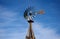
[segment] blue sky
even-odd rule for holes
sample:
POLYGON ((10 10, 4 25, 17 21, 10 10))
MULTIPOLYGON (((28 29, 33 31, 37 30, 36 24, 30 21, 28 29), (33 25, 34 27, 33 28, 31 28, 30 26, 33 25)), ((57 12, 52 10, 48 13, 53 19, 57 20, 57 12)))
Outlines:
POLYGON ((28 27, 28 22, 24 19, 23 14, 24 14, 24 10, 29 6, 31 6, 35 7, 36 10, 42 10, 42 8, 45 12, 45 14, 41 15, 37 15, 35 19, 34 17, 33 29, 36 37, 36 39, 60 39, 60 0, 0 0, 0 39, 25 39, 26 33, 27 35, 27 30, 29 26, 28 27))

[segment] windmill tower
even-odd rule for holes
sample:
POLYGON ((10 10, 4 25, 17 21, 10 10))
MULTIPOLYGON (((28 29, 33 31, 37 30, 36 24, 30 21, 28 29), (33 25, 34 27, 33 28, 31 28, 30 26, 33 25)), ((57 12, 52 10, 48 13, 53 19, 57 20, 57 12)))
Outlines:
POLYGON ((35 39, 34 33, 32 29, 32 23, 34 22, 33 19, 36 14, 43 14, 43 11, 36 11, 38 12, 32 11, 34 10, 30 7, 26 9, 24 13, 24 17, 27 21, 29 23, 29 27, 28 32, 26 36, 26 39, 35 39))
POLYGON ((28 32, 26 36, 26 39, 35 39, 34 33, 32 29, 32 23, 35 21, 30 20, 28 21, 29 25, 29 29, 28 32))

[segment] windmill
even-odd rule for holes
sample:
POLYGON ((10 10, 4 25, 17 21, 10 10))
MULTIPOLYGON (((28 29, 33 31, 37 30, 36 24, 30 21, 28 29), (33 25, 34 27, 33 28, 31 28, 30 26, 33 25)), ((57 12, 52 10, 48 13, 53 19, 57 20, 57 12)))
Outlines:
POLYGON ((33 7, 29 7, 25 10, 24 15, 24 17, 27 21, 29 23, 29 27, 28 32, 26 36, 26 39, 36 39, 32 28, 32 23, 34 23, 34 20, 33 19, 35 15, 40 14, 44 14, 44 11, 43 10, 39 11, 34 11, 33 7))

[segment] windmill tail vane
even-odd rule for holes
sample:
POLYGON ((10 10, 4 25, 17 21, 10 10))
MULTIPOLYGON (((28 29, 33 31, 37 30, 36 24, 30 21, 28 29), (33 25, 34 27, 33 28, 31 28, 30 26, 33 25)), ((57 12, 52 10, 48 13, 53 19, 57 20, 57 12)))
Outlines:
POLYGON ((45 13, 44 10, 40 10, 39 12, 38 10, 38 14, 44 14, 45 13))

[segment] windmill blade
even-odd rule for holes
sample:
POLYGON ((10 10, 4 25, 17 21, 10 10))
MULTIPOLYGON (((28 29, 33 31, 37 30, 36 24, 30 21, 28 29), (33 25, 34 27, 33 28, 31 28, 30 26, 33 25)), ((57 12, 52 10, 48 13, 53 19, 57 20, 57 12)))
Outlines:
POLYGON ((24 14, 24 18, 27 19, 28 17, 28 10, 29 9, 25 10, 24 14))

